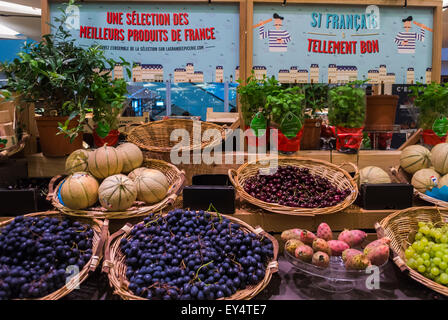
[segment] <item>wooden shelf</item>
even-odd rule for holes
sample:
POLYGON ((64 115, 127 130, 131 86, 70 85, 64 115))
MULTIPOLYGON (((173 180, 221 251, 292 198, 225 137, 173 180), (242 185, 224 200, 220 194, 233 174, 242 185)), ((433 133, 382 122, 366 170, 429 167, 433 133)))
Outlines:
MULTIPOLYGON (((315 150, 303 150, 295 153, 290 156, 300 156, 323 160, 337 164, 347 162, 351 162, 355 164, 360 168, 368 166, 378 166, 388 172, 390 167, 399 165, 401 151, 373 151, 361 150, 358 154, 350 155, 340 153, 335 151, 315 150)), ((40 153, 27 156, 28 162, 28 171, 29 177, 52 177, 56 175, 65 173, 65 157, 59 158, 47 158, 40 153)), ((231 164, 227 164, 223 154, 221 164, 214 163, 209 165, 201 164, 182 164, 178 165, 179 169, 185 170, 187 177, 187 183, 191 183, 192 176, 199 174, 227 174, 229 169, 237 169, 242 163, 236 163, 235 155, 242 155, 238 152, 233 152, 233 160, 231 164)), ((248 154, 244 152, 244 161, 248 160, 248 154)), ((349 166, 345 169, 349 170, 349 166)))

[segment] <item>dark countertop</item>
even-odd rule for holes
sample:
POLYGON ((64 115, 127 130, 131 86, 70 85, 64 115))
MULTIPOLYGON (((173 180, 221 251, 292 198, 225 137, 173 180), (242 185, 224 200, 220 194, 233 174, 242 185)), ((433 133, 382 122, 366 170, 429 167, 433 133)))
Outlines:
MULTIPOLYGON (((447 298, 433 291, 408 277, 400 272, 398 268, 390 260, 384 268, 380 276, 380 289, 376 290, 370 290, 366 288, 365 283, 357 284, 355 288, 349 292, 345 293, 333 293, 327 292, 313 286, 313 278, 296 271, 288 261, 282 256, 279 259, 279 272, 273 276, 269 285, 254 300, 428 300, 441 299, 446 300, 447 298)), ((70 300, 116 300, 121 298, 113 293, 113 289, 109 287, 109 282, 106 275, 100 273, 98 269, 82 284, 80 290, 76 290, 64 298, 70 300)))

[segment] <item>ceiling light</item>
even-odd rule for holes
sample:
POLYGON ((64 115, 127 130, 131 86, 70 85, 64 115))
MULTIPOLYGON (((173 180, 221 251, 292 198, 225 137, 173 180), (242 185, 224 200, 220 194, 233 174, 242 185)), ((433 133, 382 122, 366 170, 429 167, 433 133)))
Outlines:
POLYGON ((27 38, 16 31, 5 26, 0 24, 0 39, 25 39, 27 38))
POLYGON ((4 1, 0 1, 0 12, 12 13, 21 14, 37 15, 41 16, 41 9, 35 8, 28 6, 21 5, 4 1))

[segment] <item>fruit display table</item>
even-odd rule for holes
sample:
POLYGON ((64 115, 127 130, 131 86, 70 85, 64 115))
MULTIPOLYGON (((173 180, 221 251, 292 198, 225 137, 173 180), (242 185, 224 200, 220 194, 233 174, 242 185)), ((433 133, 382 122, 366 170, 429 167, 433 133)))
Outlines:
MULTIPOLYGON (((336 151, 314 150, 302 150, 290 155, 292 157, 294 156, 307 157, 314 159, 324 160, 336 164, 341 164, 347 162, 351 162, 355 164, 360 168, 368 166, 376 166, 388 171, 390 167, 399 165, 401 151, 393 150, 382 151, 378 150, 362 150, 357 154, 344 154, 336 151)), ((52 177, 60 174, 64 174, 66 157, 56 158, 43 157, 42 153, 27 155, 28 167, 28 177, 52 177)), ((235 151, 232 156, 233 161, 230 165, 226 163, 224 156, 220 164, 213 164, 209 165, 199 164, 181 164, 176 166, 186 172, 186 180, 187 184, 191 183, 192 176, 199 174, 227 174, 229 169, 236 169, 243 163, 236 163, 236 157, 242 154, 235 151)), ((248 153, 244 153, 244 161, 248 160, 248 153)))
MULTIPOLYGON (((279 272, 275 274, 267 287, 254 298, 254 300, 360 300, 447 300, 447 298, 414 281, 400 272, 398 268, 390 261, 381 275, 380 280, 380 288, 377 290, 370 290, 365 287, 361 286, 355 288, 351 291, 346 293, 330 293, 317 288, 313 287, 313 282, 311 278, 295 271, 289 263, 281 256, 279 259, 279 272)), ((75 290, 62 300, 120 300, 119 296, 113 294, 113 289, 109 287, 107 276, 103 273, 96 271, 80 286, 80 290, 75 290)))

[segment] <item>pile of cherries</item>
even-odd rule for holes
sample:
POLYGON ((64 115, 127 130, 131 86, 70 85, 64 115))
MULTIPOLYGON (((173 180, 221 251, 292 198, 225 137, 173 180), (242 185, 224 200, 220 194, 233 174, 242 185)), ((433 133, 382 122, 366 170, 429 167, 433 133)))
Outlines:
POLYGON ((321 176, 311 174, 309 168, 301 168, 289 165, 287 166, 280 166, 277 170, 275 174, 268 175, 258 174, 248 179, 244 185, 244 190, 253 197, 265 202, 278 204, 291 207, 313 208, 332 207, 345 200, 350 193, 350 189, 340 190, 327 179, 321 176))

